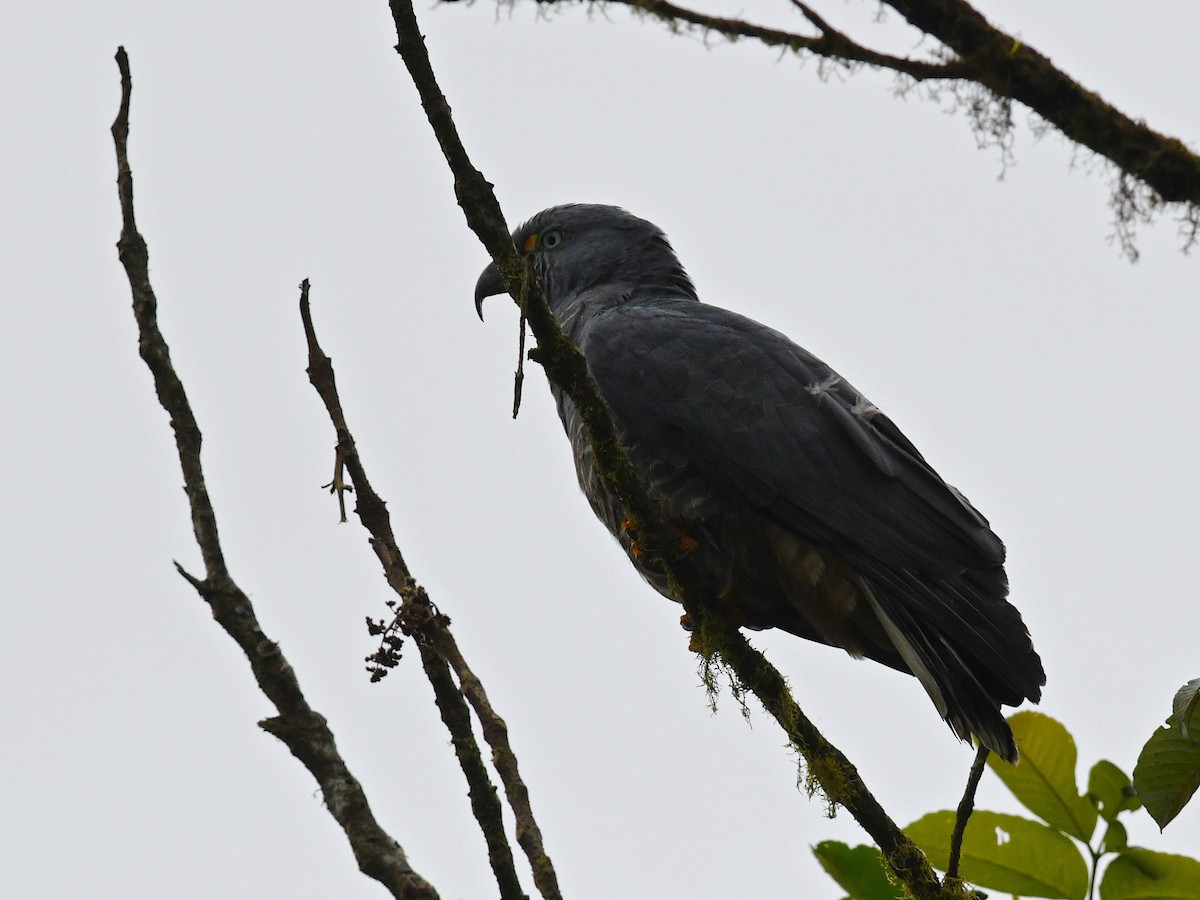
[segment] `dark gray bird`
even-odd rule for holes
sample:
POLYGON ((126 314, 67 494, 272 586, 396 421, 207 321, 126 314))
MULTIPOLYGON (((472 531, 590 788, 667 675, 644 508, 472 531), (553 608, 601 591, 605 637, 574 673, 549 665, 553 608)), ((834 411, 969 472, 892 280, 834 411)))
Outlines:
MULTIPOLYGON (((513 233, 516 248, 533 259, 544 293, 562 327, 578 346, 611 410, 643 484, 680 537, 679 553, 688 553, 716 599, 750 629, 778 628, 915 675, 955 734, 964 741, 973 736, 1011 763, 1019 755, 999 706, 1039 700, 1046 676, 1018 610, 1008 603, 1003 544, 964 496, 942 480, 895 425, 830 367, 777 331, 735 313, 702 302, 661 229, 616 207, 583 204, 553 207, 539 213, 513 233)), ((598 476, 580 418, 570 399, 554 388, 555 399, 573 451, 579 481, 594 510, 651 585, 669 598, 666 581, 637 548, 618 499, 598 476)), ((475 304, 506 289, 497 267, 488 265, 476 285, 475 304)))

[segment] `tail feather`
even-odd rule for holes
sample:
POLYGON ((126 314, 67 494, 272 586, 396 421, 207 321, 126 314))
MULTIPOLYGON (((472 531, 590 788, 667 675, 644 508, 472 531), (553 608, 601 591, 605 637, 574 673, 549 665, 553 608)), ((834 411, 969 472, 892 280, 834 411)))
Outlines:
POLYGON ((932 699, 940 714, 959 738, 968 741, 973 737, 1013 764, 1019 757, 1012 733, 1001 711, 1001 705, 1015 706, 1027 699, 1038 701, 1046 677, 1018 611, 1002 598, 979 596, 966 583, 930 583, 907 572, 863 566, 872 590, 871 605, 896 649, 932 699))

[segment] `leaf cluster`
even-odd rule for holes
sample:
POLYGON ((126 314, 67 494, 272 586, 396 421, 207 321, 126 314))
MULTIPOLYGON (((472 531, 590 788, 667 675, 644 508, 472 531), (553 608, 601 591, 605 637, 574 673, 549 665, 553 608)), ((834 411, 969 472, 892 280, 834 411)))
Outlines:
MULTIPOLYGON (((1166 725, 1156 730, 1141 752, 1132 779, 1114 763, 1101 759, 1090 768, 1085 793, 1076 783, 1077 748, 1070 732, 1058 721, 1034 711, 1019 712, 1008 718, 1022 757, 1016 767, 990 755, 988 765, 1034 818, 977 810, 967 824, 962 846, 961 873, 965 882, 1014 896, 1081 900, 1094 897, 1098 886, 1101 900, 1200 900, 1200 860, 1129 845, 1123 817, 1143 807, 1162 829, 1181 811, 1200 785, 1200 682, 1198 678, 1179 690, 1166 725)), ((876 848, 826 841, 812 848, 820 864, 854 900, 904 900, 906 893, 888 875, 882 856, 876 848)), ((944 810, 924 815, 903 830, 938 868, 947 865, 956 813, 944 810)))

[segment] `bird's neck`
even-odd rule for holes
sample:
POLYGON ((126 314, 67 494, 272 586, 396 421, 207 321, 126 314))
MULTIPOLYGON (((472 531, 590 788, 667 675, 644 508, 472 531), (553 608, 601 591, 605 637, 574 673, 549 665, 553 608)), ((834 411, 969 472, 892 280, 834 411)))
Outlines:
POLYGON ((574 292, 555 302, 553 308, 557 320, 567 335, 578 344, 582 332, 595 316, 610 309, 632 303, 651 304, 660 301, 698 300, 689 281, 684 285, 669 280, 661 282, 644 282, 620 284, 607 284, 574 292))

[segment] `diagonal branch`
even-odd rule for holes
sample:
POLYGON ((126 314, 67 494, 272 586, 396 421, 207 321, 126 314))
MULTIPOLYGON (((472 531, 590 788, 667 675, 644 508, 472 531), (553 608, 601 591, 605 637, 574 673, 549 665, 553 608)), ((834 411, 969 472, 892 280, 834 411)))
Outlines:
POLYGON ((118 166, 118 185, 123 227, 117 247, 131 287, 134 313, 139 333, 139 351, 152 374, 159 401, 171 418, 197 542, 205 564, 205 577, 200 580, 177 568, 209 605, 216 620, 245 653, 259 686, 279 714, 258 724, 282 741, 317 780, 326 806, 346 834, 361 871, 385 886, 394 897, 404 900, 438 900, 436 890, 410 867, 403 849, 375 821, 363 790, 341 757, 325 719, 306 703, 294 671, 279 648, 261 629, 249 599, 234 582, 227 569, 219 541, 215 513, 208 496, 200 458, 201 434, 182 384, 170 360, 169 350, 157 323, 157 300, 150 283, 147 244, 136 228, 133 200, 133 182, 127 148, 128 144, 131 79, 127 54, 122 46, 115 55, 121 74, 122 95, 119 113, 112 127, 118 166))
POLYGON ((491 705, 481 682, 467 665, 449 628, 449 619, 436 608, 423 587, 415 581, 399 550, 384 502, 372 488, 341 405, 332 364, 317 340, 309 302, 309 282, 301 283, 300 311, 308 349, 308 377, 324 404, 337 433, 338 485, 343 465, 348 471, 357 498, 355 512, 371 536, 370 543, 383 567, 386 580, 402 600, 397 617, 400 629, 415 640, 441 716, 450 732, 455 751, 468 782, 472 810, 483 834, 502 900, 523 900, 523 894, 505 832, 501 804, 485 767, 471 723, 468 702, 477 715, 514 816, 518 843, 528 858, 538 890, 545 900, 562 900, 555 870, 545 848, 504 722, 491 705))
MULTIPOLYGON (((447 728, 460 766, 468 782, 470 804, 486 843, 489 861, 498 885, 501 900, 528 900, 521 885, 504 827, 502 806, 487 771, 471 724, 469 708, 458 688, 447 664, 432 642, 424 639, 424 634, 414 629, 423 668, 434 690, 436 705, 447 728)), ((438 629, 433 619, 440 618, 435 615, 423 628, 438 629)), ((416 611, 409 609, 404 612, 409 615, 416 611)))
POLYGON ((886 0, 915 27, 941 41, 962 59, 969 78, 998 96, 1019 101, 1056 126, 1066 137, 1110 159, 1123 171, 1143 181, 1165 201, 1200 205, 1200 158, 1178 139, 1159 134, 1143 123, 1134 121, 1055 67, 1045 55, 991 25, 984 16, 964 0, 886 0))
POLYGON ((500 776, 514 819, 517 839, 532 869, 535 885, 545 900, 562 900, 553 864, 545 850, 542 835, 533 814, 528 790, 519 774, 517 759, 511 747, 506 723, 493 709, 482 683, 468 666, 450 632, 446 629, 438 633, 436 640, 437 651, 453 670, 458 680, 460 689, 479 719, 485 740, 492 749, 492 761, 500 776))
MULTIPOLYGON (((410 0, 390 0, 400 52, 455 179, 456 195, 470 225, 504 274, 514 299, 521 299, 538 343, 536 357, 551 381, 568 393, 584 420, 600 471, 613 485, 648 546, 672 546, 672 533, 658 518, 654 506, 637 479, 610 412, 590 376, 582 355, 558 326, 532 273, 515 251, 490 184, 471 163, 456 130, 446 99, 437 82, 410 0)), ((963 894, 942 886, 927 859, 881 808, 849 761, 821 735, 792 698, 782 675, 731 626, 712 610, 685 558, 667 567, 674 595, 681 598, 688 616, 698 631, 702 654, 708 659, 718 657, 733 670, 740 684, 753 691, 807 761, 809 770, 831 801, 845 806, 879 845, 890 867, 918 900, 959 897, 963 894)))
MULTIPOLYGON (((751 37, 769 46, 810 53, 834 61, 890 69, 920 81, 935 79, 979 85, 1000 101, 1019 101, 1062 132, 1064 136, 1102 156, 1153 191, 1159 201, 1185 204, 1183 233, 1188 246, 1196 241, 1200 216, 1200 157, 1179 139, 1158 132, 1128 116, 1054 66, 1048 57, 989 23, 984 16, 964 0, 885 0, 913 26, 942 43, 954 56, 946 61, 923 61, 872 51, 831 26, 805 2, 791 1, 819 34, 814 37, 757 25, 738 19, 711 16, 661 0, 603 0, 650 14, 673 29, 694 27, 735 39, 751 37)), ((561 3, 567 0, 537 0, 541 3, 561 3)))

